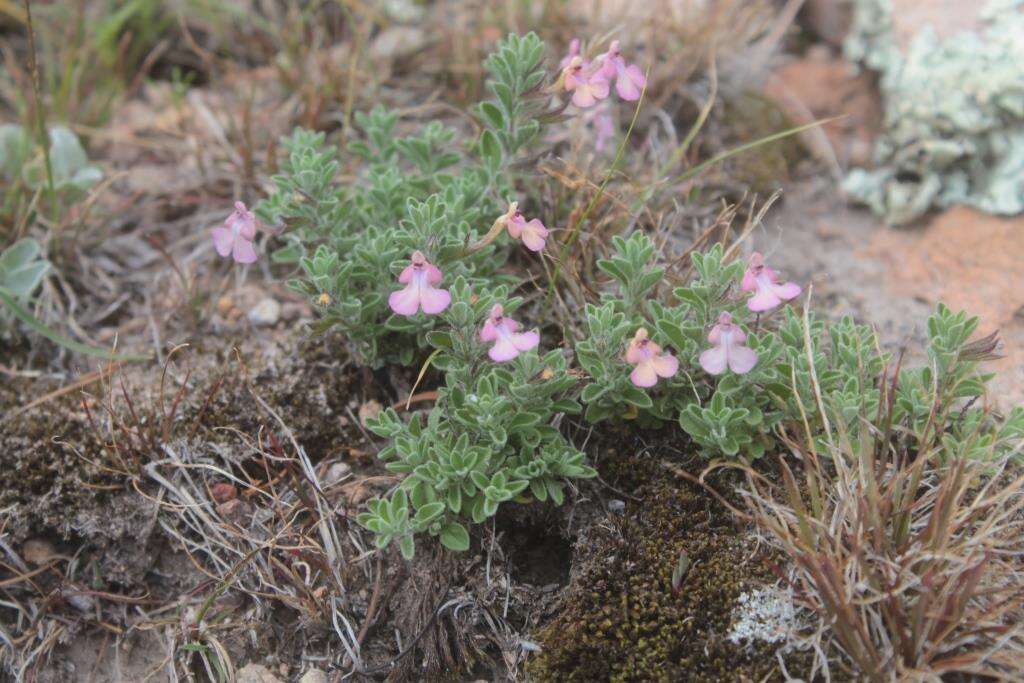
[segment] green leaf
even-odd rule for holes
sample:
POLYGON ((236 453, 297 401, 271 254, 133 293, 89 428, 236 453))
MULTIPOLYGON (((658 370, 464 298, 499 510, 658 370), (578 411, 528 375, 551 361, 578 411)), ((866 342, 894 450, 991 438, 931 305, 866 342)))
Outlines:
POLYGON ((65 337, 45 325, 20 306, 10 293, 4 289, 0 288, 0 302, 8 306, 17 318, 37 333, 70 350, 87 355, 95 356, 109 360, 130 361, 138 361, 149 360, 149 356, 118 354, 85 345, 65 337))
POLYGON ((463 552, 469 549, 470 541, 468 532, 464 526, 457 522, 450 522, 441 530, 440 539, 443 545, 449 549, 458 552, 463 552))
POLYGON ((497 170, 501 166, 502 156, 501 146, 496 135, 490 130, 485 130, 481 137, 480 147, 481 155, 487 166, 493 170, 497 170))
POLYGON ((15 296, 24 298, 30 295, 42 281, 50 265, 47 261, 38 261, 15 269, 0 271, 0 285, 9 291, 15 296))
POLYGON ((410 534, 402 537, 399 543, 399 548, 404 559, 409 560, 413 559, 415 552, 414 538, 410 534))

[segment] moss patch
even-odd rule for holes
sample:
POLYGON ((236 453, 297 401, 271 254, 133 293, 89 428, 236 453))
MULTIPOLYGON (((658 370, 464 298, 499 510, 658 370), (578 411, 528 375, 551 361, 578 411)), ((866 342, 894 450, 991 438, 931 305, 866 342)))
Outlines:
MULTIPOLYGON (((704 681, 781 679, 773 645, 737 646, 727 639, 737 598, 743 591, 776 581, 770 565, 779 559, 764 555, 726 509, 704 491, 676 479, 653 455, 620 459, 605 469, 605 477, 613 478, 620 471, 630 480, 644 480, 623 512, 591 526, 577 541, 572 580, 564 594, 558 615, 535 636, 543 650, 530 664, 530 672, 537 680, 582 681, 630 681, 673 680, 704 681), (688 554, 690 566, 678 594, 672 593, 671 578, 681 552, 688 554)), ((794 652, 786 657, 788 670, 795 675, 809 670, 810 655, 794 652)), ((724 474, 716 488, 729 489, 724 474)))

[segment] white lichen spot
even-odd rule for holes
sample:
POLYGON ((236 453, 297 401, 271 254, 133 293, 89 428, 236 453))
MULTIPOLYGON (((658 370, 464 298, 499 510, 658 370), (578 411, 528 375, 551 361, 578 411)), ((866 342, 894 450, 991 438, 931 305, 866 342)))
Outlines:
POLYGON ((764 587, 741 594, 736 602, 736 614, 728 638, 735 644, 749 644, 755 641, 778 643, 786 641, 796 628, 797 617, 791 594, 776 587, 764 587))

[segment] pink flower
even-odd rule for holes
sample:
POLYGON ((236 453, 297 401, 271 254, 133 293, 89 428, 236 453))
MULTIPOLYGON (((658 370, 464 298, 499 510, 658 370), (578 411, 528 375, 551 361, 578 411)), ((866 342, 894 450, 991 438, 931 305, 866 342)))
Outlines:
POLYGON ((617 93, 623 100, 632 101, 639 99, 642 90, 646 85, 646 77, 642 70, 635 64, 627 64, 621 54, 619 41, 612 42, 607 52, 600 56, 594 61, 600 64, 600 71, 606 80, 615 79, 617 93))
POLYGON ((539 252, 544 249, 549 231, 540 220, 535 218, 527 222, 519 210, 517 202, 511 202, 507 213, 500 219, 508 231, 509 235, 515 239, 520 239, 529 250, 539 252))
POLYGON ((564 70, 572 61, 576 57, 580 55, 581 44, 579 38, 573 38, 570 43, 567 55, 563 57, 558 68, 564 70))
POLYGON ((389 297, 389 305, 394 312, 400 315, 409 316, 415 315, 419 309, 428 314, 438 314, 447 308, 451 301, 451 297, 449 291, 434 287, 442 281, 442 272, 435 266, 428 262, 422 252, 416 250, 411 256, 411 264, 404 269, 399 276, 399 283, 407 285, 402 289, 391 293, 389 297))
POLYGON ((793 282, 778 284, 778 276, 773 270, 765 265, 763 255, 755 251, 749 257, 747 269, 741 283, 741 289, 748 292, 756 291, 755 295, 748 300, 747 305, 751 311, 760 312, 771 310, 782 303, 798 296, 801 292, 801 287, 793 282))
POLYGON ((591 69, 585 65, 583 59, 578 55, 573 57, 568 65, 563 70, 564 86, 567 91, 573 91, 572 103, 578 107, 585 108, 592 106, 599 100, 605 99, 609 93, 609 84, 601 69, 591 69))
POLYGON ((539 334, 536 330, 522 333, 516 331, 520 328, 519 322, 503 316, 503 307, 499 305, 494 305, 488 318, 480 332, 480 339, 485 342, 495 342, 488 352, 489 357, 496 362, 502 362, 514 359, 522 352, 535 348, 539 343, 539 334))
POLYGON ((662 352, 661 347, 649 339, 647 329, 639 328, 629 345, 625 354, 625 360, 636 366, 630 375, 630 379, 635 386, 646 388, 654 386, 657 382, 659 377, 666 378, 672 377, 678 371, 678 360, 668 352, 662 352))
POLYGON ((223 227, 217 227, 212 230, 212 235, 215 248, 218 254, 223 257, 231 255, 235 262, 245 264, 254 263, 257 259, 257 254, 251 240, 255 239, 257 226, 255 216, 249 211, 244 203, 240 201, 235 203, 235 209, 225 221, 223 227))
POLYGON ((727 368, 738 374, 748 373, 756 364, 758 360, 757 353, 748 347, 744 346, 746 335, 739 326, 733 323, 731 314, 724 312, 719 315, 718 323, 712 328, 707 340, 714 346, 699 355, 699 363, 708 374, 717 375, 722 374, 727 368))

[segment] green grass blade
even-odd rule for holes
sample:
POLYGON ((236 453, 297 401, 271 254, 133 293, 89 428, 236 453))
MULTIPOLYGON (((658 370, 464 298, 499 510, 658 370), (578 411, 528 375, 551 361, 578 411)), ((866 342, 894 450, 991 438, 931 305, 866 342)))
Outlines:
POLYGON ((20 305, 7 290, 0 288, 0 302, 9 307, 16 317, 37 333, 72 351, 109 360, 130 361, 140 361, 149 360, 148 356, 117 354, 106 350, 85 345, 64 336, 44 324, 37 319, 27 310, 20 305))
POLYGON ((756 148, 800 133, 836 120, 843 117, 842 115, 814 121, 810 123, 787 129, 725 151, 691 168, 675 178, 673 182, 677 183, 685 181, 697 175, 707 168, 735 156, 756 148))

